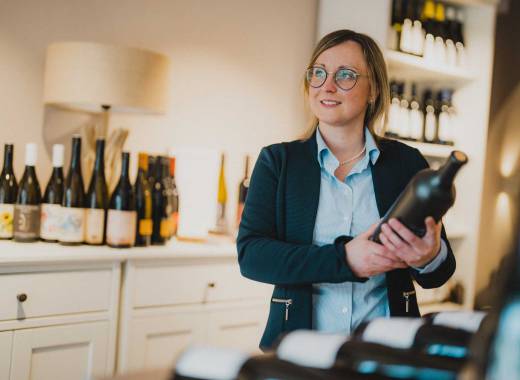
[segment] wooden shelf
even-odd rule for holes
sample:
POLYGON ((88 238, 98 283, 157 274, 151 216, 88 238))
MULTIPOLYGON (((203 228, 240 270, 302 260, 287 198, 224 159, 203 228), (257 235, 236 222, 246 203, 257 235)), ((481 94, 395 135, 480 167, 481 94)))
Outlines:
POLYGON ((454 146, 437 144, 429 143, 418 142, 406 140, 398 140, 419 150, 424 156, 428 157, 441 158, 445 158, 449 156, 452 151, 456 149, 454 146))
POLYGON ((386 59, 389 71, 392 76, 396 75, 405 77, 410 80, 425 83, 431 82, 437 85, 446 85, 451 87, 456 86, 461 86, 473 80, 473 76, 468 73, 468 70, 456 67, 439 66, 427 61, 420 57, 392 50, 386 50, 386 59))

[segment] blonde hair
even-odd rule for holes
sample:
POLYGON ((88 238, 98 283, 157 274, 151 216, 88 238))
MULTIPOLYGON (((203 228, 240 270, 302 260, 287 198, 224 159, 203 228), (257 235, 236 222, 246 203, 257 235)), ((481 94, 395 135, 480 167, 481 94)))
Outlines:
MULTIPOLYGON (((382 53, 376 42, 370 37, 364 34, 355 32, 351 30, 338 30, 324 36, 318 43, 313 52, 307 68, 311 68, 315 63, 320 54, 327 50, 344 42, 351 41, 358 43, 361 47, 368 67, 368 76, 372 94, 375 94, 374 101, 369 103, 364 118, 364 123, 377 141, 384 132, 390 101, 390 94, 386 64, 382 53)), ((311 137, 314 133, 318 124, 317 118, 308 111, 310 118, 307 128, 302 138, 305 140, 311 137)), ((309 86, 304 77, 303 89, 304 93, 305 104, 308 105, 309 86)))

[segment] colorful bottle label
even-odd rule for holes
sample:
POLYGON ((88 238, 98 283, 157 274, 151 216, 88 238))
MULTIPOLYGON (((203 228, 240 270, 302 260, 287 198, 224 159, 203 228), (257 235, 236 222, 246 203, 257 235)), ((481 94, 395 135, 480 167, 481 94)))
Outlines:
POLYGON ((175 236, 177 235, 178 225, 178 220, 179 214, 176 210, 176 212, 173 212, 171 218, 171 227, 172 231, 171 232, 171 236, 175 236))
POLYGON ((13 231, 14 209, 14 204, 0 204, 0 238, 6 239, 13 237, 13 231))
POLYGON ((62 207, 61 212, 62 215, 61 218, 60 236, 59 241, 66 243, 80 243, 84 241, 85 231, 85 208, 62 207))
POLYGON ((105 225, 105 210, 101 209, 86 209, 85 235, 85 242, 89 244, 102 244, 105 225))
POLYGON ((49 204, 45 203, 41 205, 41 218, 40 233, 40 237, 45 240, 54 241, 59 240, 60 236, 61 212, 61 205, 57 204, 49 204))
POLYGON ((152 234, 152 228, 153 226, 152 219, 140 219, 139 222, 139 234, 143 236, 151 236, 152 234))
POLYGON ((36 239, 39 237, 40 227, 40 205, 20 205, 16 204, 14 208, 14 212, 13 227, 14 229, 13 234, 15 239, 27 240, 30 239, 36 239))
POLYGON ((113 210, 108 210, 107 223, 107 234, 106 238, 107 244, 114 246, 133 246, 135 241, 136 224, 137 216, 136 211, 131 211, 113 210))
POLYGON ((171 232, 171 219, 161 219, 160 224, 160 236, 163 238, 167 238, 171 236, 170 234, 171 232))

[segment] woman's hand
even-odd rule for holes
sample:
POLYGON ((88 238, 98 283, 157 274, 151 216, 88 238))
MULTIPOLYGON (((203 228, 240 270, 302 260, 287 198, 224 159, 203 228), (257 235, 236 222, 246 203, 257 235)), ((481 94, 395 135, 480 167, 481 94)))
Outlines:
POLYGON ((432 217, 425 218, 426 234, 421 238, 417 236, 405 226, 395 218, 390 219, 388 223, 383 224, 381 233, 378 237, 386 248, 411 267, 422 267, 434 259, 440 250, 441 228, 442 230, 441 222, 436 223, 432 217))
POLYGON ((369 240, 379 223, 375 223, 367 231, 357 236, 352 240, 345 244, 346 260, 354 274, 359 277, 368 277, 376 275, 398 268, 406 268, 408 265, 383 245, 377 243, 369 240))

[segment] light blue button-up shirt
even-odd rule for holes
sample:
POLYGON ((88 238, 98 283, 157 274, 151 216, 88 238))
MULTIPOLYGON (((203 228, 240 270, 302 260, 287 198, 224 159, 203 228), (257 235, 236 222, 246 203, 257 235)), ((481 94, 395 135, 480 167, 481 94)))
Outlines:
MULTIPOLYGON (((342 182, 333 175, 339 164, 339 162, 327 146, 318 129, 316 134, 318 153, 318 159, 321 170, 320 195, 316 221, 313 236, 313 243, 319 246, 332 243, 339 235, 356 236, 366 230, 380 219, 377 207, 370 164, 374 165, 381 154, 370 132, 365 127, 365 155, 360 159, 342 182)), ((348 282, 336 284, 330 283, 313 284, 313 329, 321 331, 349 334, 363 321, 383 316, 389 316, 389 308, 385 274, 380 274, 363 283, 348 282)), ((436 269, 447 256, 447 247, 442 240, 441 250, 433 261, 419 271, 426 274, 436 269)))

